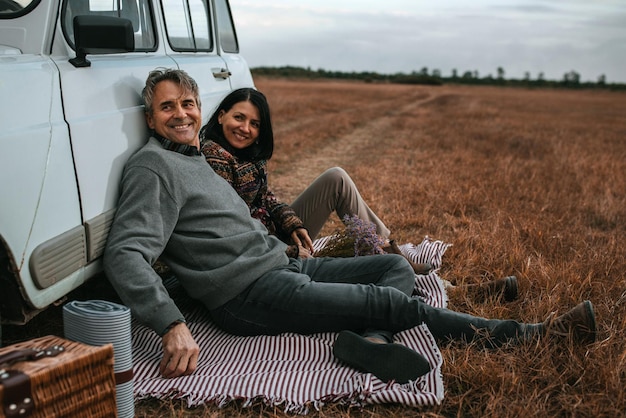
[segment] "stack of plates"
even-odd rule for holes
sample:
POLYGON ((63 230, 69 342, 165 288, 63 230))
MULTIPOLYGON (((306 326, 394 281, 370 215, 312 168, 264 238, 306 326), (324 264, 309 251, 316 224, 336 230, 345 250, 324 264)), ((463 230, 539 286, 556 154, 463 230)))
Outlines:
MULTIPOLYGON (((132 356, 131 317, 130 310, 125 306, 104 300, 92 300, 88 301, 73 301, 66 304, 63 309, 64 331, 67 339, 91 345, 98 346, 112 343, 114 350, 114 371, 117 375, 132 373, 132 356)), ((118 414, 118 418, 134 417, 133 379, 116 385, 116 397, 118 414)))

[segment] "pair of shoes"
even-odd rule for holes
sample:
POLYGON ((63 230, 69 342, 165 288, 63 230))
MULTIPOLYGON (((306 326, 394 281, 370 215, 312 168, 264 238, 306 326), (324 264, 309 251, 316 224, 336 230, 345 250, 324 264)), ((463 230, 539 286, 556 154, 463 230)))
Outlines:
POLYGON ((415 274, 422 275, 427 275, 434 267, 429 263, 415 263, 403 254, 400 249, 395 240, 389 240, 388 245, 382 247, 382 250, 390 254, 397 254, 402 256, 408 261, 412 268, 415 274))
POLYGON ((551 335, 565 337, 571 337, 573 341, 582 344, 590 344, 596 341, 596 324, 594 308, 590 301, 588 300, 582 302, 564 314, 556 317, 554 312, 542 323, 547 335, 551 335))
POLYGON ((430 366, 426 358, 408 347, 393 343, 379 343, 373 342, 351 331, 341 331, 338 336, 333 347, 334 356, 348 365, 360 371, 371 373, 384 382, 394 381, 401 384, 413 381, 429 372, 430 366))
POLYGON ((507 276, 507 277, 491 281, 485 283, 465 285, 467 292, 473 296, 485 299, 491 296, 503 297, 505 301, 510 302, 514 300, 518 297, 518 284, 516 276, 507 276))

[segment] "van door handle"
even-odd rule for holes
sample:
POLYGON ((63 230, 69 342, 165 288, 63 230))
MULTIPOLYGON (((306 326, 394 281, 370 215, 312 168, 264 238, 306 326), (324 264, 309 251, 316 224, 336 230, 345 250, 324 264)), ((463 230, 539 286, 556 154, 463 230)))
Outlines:
POLYGON ((229 78, 232 74, 231 72, 224 68, 219 68, 221 69, 212 69, 214 78, 218 78, 225 79, 229 78))

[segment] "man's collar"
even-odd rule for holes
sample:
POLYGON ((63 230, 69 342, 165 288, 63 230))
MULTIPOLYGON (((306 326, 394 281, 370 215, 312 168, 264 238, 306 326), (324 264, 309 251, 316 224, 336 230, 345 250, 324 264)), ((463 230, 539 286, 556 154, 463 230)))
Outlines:
POLYGON ((190 145, 182 144, 171 141, 155 132, 151 135, 160 142, 164 149, 180 153, 189 156, 197 156, 201 154, 198 148, 194 146, 190 145))

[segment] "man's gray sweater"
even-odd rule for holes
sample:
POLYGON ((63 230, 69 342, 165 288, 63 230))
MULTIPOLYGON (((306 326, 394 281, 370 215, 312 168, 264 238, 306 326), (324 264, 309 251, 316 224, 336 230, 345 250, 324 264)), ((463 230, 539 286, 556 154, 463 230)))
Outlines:
POLYGON ((189 156, 165 149, 152 137, 147 144, 129 159, 124 170, 117 212, 109 235, 104 257, 105 272, 125 304, 130 307, 134 316, 160 334, 174 321, 183 317, 152 267, 159 256, 167 264, 189 294, 210 309, 218 307, 235 297, 259 277, 273 268, 287 265, 286 245, 268 233, 262 224, 251 217, 247 206, 231 186, 211 169, 203 156, 189 156))

